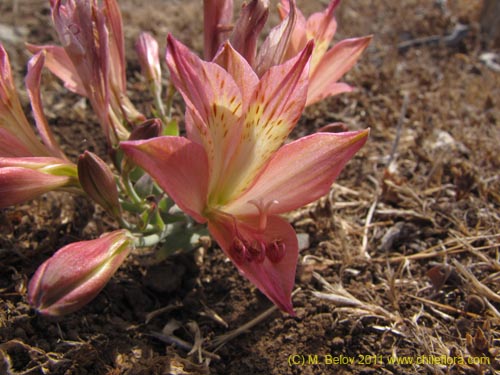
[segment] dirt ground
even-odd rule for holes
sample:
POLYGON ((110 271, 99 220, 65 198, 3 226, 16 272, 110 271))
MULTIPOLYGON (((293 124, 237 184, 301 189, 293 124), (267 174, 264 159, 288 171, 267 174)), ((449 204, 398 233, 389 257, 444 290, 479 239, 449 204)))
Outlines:
MULTIPOLYGON (((307 109, 293 136, 311 133, 331 122, 343 122, 351 129, 372 128, 369 142, 347 166, 328 196, 288 216, 303 241, 294 299, 296 318, 271 309, 271 303, 240 275, 215 244, 206 251, 196 250, 157 263, 149 251, 133 254, 98 297, 81 311, 56 320, 37 315, 26 303, 26 285, 37 267, 59 247, 74 241, 93 238, 116 224, 84 198, 54 193, 28 203, 0 211, 0 374, 24 375, 53 374, 126 375, 167 374, 271 374, 500 374, 500 74, 482 61, 485 52, 497 52, 481 38, 478 22, 480 1, 386 0, 343 1, 337 13, 339 27, 336 39, 373 34, 375 38, 359 63, 344 79, 358 89, 307 109), (465 36, 449 37, 459 21, 469 28, 465 36)), ((201 47, 202 11, 201 1, 155 0, 120 0, 125 26, 131 97, 140 109, 151 103, 139 74, 139 66, 132 46, 140 30, 152 31, 164 48, 167 31, 199 51, 201 47)), ((61 83, 47 73, 44 77, 44 102, 47 115, 69 156, 76 158, 85 148, 103 154, 104 141, 86 102, 64 90, 61 83)), ((8 51, 20 88, 29 56, 22 43, 53 43, 55 37, 46 0, 5 0, 0 2, 0 39, 8 51)), ((323 8, 326 2, 304 0, 298 4, 307 14, 323 8)), ((177 113, 183 112, 179 101, 177 113)))

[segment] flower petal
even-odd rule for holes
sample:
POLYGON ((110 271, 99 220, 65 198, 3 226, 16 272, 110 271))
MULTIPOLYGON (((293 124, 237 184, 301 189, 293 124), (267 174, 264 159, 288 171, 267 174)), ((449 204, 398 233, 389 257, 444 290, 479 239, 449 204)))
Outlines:
POLYGON ((337 28, 337 23, 334 17, 334 11, 340 2, 340 0, 332 0, 326 9, 322 12, 314 13, 307 19, 306 26, 306 30, 307 40, 313 39, 315 42, 315 47, 311 62, 311 68, 314 72, 315 68, 320 61, 327 50, 337 28))
POLYGON ((105 16, 107 26, 109 34, 109 56, 111 64, 110 65, 110 78, 113 85, 119 88, 121 92, 126 92, 126 82, 125 49, 125 44, 123 30, 123 25, 121 13, 118 4, 116 0, 104 0, 102 10, 105 16))
POLYGON ((145 77, 150 85, 152 84, 157 94, 161 94, 161 67, 159 57, 159 46, 157 41, 150 33, 142 32, 136 42, 136 49, 143 76, 145 77))
POLYGON ((262 76, 268 71, 270 67, 280 64, 285 60, 286 53, 291 40, 297 18, 297 10, 295 0, 290 0, 289 10, 283 21, 271 30, 261 46, 256 59, 255 70, 260 78, 262 76))
POLYGON ((120 146, 131 160, 152 176, 159 185, 177 204, 181 209, 199 222, 205 222, 202 213, 206 203, 209 176, 208 169, 208 160, 204 149, 200 145, 182 137, 166 136, 148 140, 120 142, 120 146))
POLYGON ((300 55, 281 65, 272 67, 261 79, 252 97, 250 106, 247 111, 240 143, 225 175, 226 179, 218 192, 219 196, 216 201, 221 204, 228 202, 248 188, 262 167, 276 150, 280 147, 302 114, 307 93, 308 71, 308 62, 314 45, 310 42, 300 55))
MULTIPOLYGON (((24 156, 20 157, 0 157, 0 168, 11 167, 20 167, 32 169, 47 169, 47 167, 60 165, 58 166, 66 165, 70 166, 74 164, 72 164, 66 160, 58 158, 52 157, 41 157, 24 156)), ((76 169, 75 171, 75 177, 76 175, 76 169)))
POLYGON ((230 27, 233 14, 233 0, 203 0, 204 12, 204 56, 206 60, 211 60, 216 54, 219 47, 227 38, 231 29, 230 27))
MULTIPOLYGON (((167 63, 170 69, 172 82, 182 94, 188 108, 190 123, 188 136, 194 141, 200 141, 207 153, 211 174, 210 191, 224 172, 234 150, 241 133, 240 119, 244 109, 240 90, 231 75, 216 63, 203 61, 170 35, 167 40, 167 63)), ((243 59, 233 61, 243 63, 243 59)))
POLYGON ((291 211, 315 200, 326 194, 344 166, 365 143, 369 134, 369 130, 341 133, 319 133, 308 136, 283 146, 272 158, 253 186, 246 192, 224 208, 225 211, 234 215, 243 215, 256 214, 256 205, 252 202, 260 202, 264 205, 271 202, 266 213, 271 215, 291 211))
POLYGON ((55 75, 63 81, 66 88, 71 91, 85 97, 87 96, 84 86, 72 62, 63 47, 48 45, 38 46, 30 44, 26 44, 27 49, 34 54, 45 50, 45 66, 55 75))
POLYGON ((243 111, 245 111, 245 106, 247 106, 254 91, 259 82, 259 78, 255 73, 252 68, 246 61, 244 57, 229 43, 226 43, 214 59, 213 61, 225 69, 233 78, 240 90, 242 97, 242 101, 244 106, 243 111))
POLYGON ((341 92, 350 91, 350 87, 345 84, 338 84, 337 81, 348 71, 352 68, 359 58, 362 52, 366 49, 372 38, 371 36, 358 38, 346 39, 338 43, 325 54, 312 73, 308 92, 307 105, 314 103, 328 96, 332 96, 341 92))
POLYGON ((40 87, 41 81, 41 74, 45 59, 43 52, 39 52, 32 57, 28 63, 28 71, 25 80, 26 86, 30 100, 37 128, 45 146, 49 149, 52 155, 63 159, 67 159, 57 142, 44 114, 41 99, 40 87))
POLYGON ((14 157, 33 156, 32 151, 27 147, 15 136, 10 133, 9 130, 0 127, 0 157, 14 157))
MULTIPOLYGON (((21 103, 13 80, 11 68, 8 55, 0 42, 0 128, 2 128, 10 134, 18 139, 17 143, 21 143, 24 145, 23 149, 30 151, 24 156, 33 155, 43 156, 50 155, 48 151, 41 143, 36 136, 23 111, 21 103)), ((7 151, 2 153, 4 156, 10 153, 7 151)))
POLYGON ((41 172, 27 168, 17 167, 0 168, 0 208, 3 208, 33 199, 40 195, 66 185, 71 179, 66 176, 57 176, 41 172))
POLYGON ((234 47, 248 62, 253 67, 256 54, 256 46, 259 35, 267 20, 269 12, 269 4, 267 0, 254 0, 247 4, 244 3, 238 20, 237 21, 230 39, 231 43, 234 47))
MULTIPOLYGON (((232 261, 241 273, 247 278, 274 303, 282 310, 294 315, 291 299, 291 294, 294 284, 296 268, 298 256, 298 244, 296 235, 294 230, 290 224, 282 218, 275 216, 270 216, 268 220, 266 231, 256 239, 271 242, 278 239, 282 242, 286 251, 283 258, 278 262, 273 262, 266 256, 262 262, 235 259, 233 254, 229 250, 235 237, 234 224, 229 221, 224 222, 216 221, 210 221, 208 227, 210 232, 226 254, 232 261)), ((250 239, 254 236, 253 230, 241 224, 238 228, 240 234, 250 239)))

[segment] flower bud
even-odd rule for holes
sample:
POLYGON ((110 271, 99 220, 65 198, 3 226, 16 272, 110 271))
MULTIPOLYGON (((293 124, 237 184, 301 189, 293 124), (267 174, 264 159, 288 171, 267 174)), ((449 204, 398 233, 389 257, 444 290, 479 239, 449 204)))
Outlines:
POLYGON ((95 240, 75 242, 60 249, 40 266, 30 281, 28 288, 28 299, 30 304, 42 314, 53 316, 59 316, 76 311, 92 300, 101 291, 132 249, 133 243, 126 230, 118 230, 106 234, 95 240))
POLYGON ((162 127, 161 121, 156 118, 152 118, 154 119, 149 119, 137 126, 133 129, 128 140, 144 140, 157 137, 160 135, 162 127))
POLYGON ((151 34, 144 32, 139 35, 136 45, 136 48, 142 72, 146 79, 154 85, 155 92, 161 92, 161 70, 159 56, 159 47, 157 42, 151 34))
POLYGON ((77 166, 78 168, 78 177, 83 190, 96 202, 112 215, 117 217, 121 212, 121 207, 119 203, 118 191, 113 173, 107 164, 96 155, 86 150, 79 158, 77 166))
POLYGON ((53 190, 63 189, 77 186, 75 165, 67 162, 61 159, 49 157, 0 157, 0 208, 2 208, 21 203, 35 198, 40 195, 53 190))

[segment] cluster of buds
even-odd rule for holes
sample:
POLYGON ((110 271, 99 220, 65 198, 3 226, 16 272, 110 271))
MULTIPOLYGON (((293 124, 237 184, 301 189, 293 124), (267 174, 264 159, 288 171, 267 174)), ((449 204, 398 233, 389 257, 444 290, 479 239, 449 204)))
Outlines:
POLYGON ((355 63, 372 37, 346 39, 329 48, 337 27, 334 12, 340 0, 332 0, 325 10, 305 18, 293 0, 280 0, 279 11, 281 22, 273 28, 258 49, 258 40, 268 17, 269 7, 267 0, 252 0, 243 6, 238 19, 233 23, 233 0, 204 0, 204 58, 199 57, 171 35, 167 37, 166 63, 170 73, 170 89, 164 101, 158 42, 148 33, 141 34, 136 45, 142 72, 154 100, 151 117, 140 113, 127 96, 125 57, 122 19, 116 0, 60 0, 59 0, 50 0, 53 20, 61 45, 27 46, 34 55, 29 62, 26 83, 38 136, 25 117, 14 86, 7 54, 0 44, 0 208, 20 203, 52 190, 65 190, 87 195, 115 219, 121 228, 94 240, 72 243, 55 252, 36 272, 29 285, 28 301, 43 315, 61 315, 76 311, 95 297, 134 248, 161 244, 160 251, 170 251, 184 239, 185 247, 204 224, 237 269, 284 311, 293 314, 291 297, 298 255, 298 243, 294 229, 281 215, 311 202, 326 194, 345 165, 366 142, 369 131, 320 132, 286 143, 305 107, 333 95, 352 90, 351 86, 338 81, 355 63), (41 72, 44 64, 69 90, 87 98, 96 114, 108 143, 110 164, 86 150, 74 163, 63 153, 43 113, 40 95, 41 72), (175 88, 185 102, 185 136, 180 136, 177 122, 171 118, 172 93, 175 88))

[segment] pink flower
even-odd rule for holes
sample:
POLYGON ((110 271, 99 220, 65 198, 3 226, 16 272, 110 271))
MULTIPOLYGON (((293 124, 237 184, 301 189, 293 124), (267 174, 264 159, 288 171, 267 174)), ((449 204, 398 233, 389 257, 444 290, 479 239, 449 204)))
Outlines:
MULTIPOLYGON (((337 29, 337 23, 334 17, 334 11, 341 0, 332 0, 325 11, 312 14, 307 20, 299 9, 295 9, 297 19, 293 29, 290 41, 287 46, 285 57, 290 58, 302 50, 309 40, 315 40, 315 47, 312 55, 310 75, 310 85, 308 91, 307 106, 328 97, 353 90, 350 85, 337 82, 344 74, 352 68, 373 37, 369 36, 342 40, 329 49, 328 49, 337 29)), ((290 5, 288 0, 281 0, 280 14, 285 23, 290 11, 290 5)))
POLYGON ((65 85, 68 89, 88 98, 99 119, 110 145, 114 146, 120 140, 127 139, 129 134, 129 127, 123 124, 132 125, 144 121, 144 116, 138 112, 128 98, 126 91, 126 73, 124 43, 121 14, 116 0, 103 0, 103 5, 99 8, 97 0, 51 0, 52 18, 63 47, 48 45, 42 46, 28 45, 28 49, 32 52, 45 51, 47 58, 47 67, 57 76, 64 81, 65 85))
POLYGON ((96 297, 123 262, 133 247, 133 243, 126 230, 119 230, 106 234, 97 239, 72 243, 62 248, 40 266, 30 281, 28 288, 28 302, 41 313, 47 315, 58 316, 70 313, 79 309, 96 297))
MULTIPOLYGON (((303 14, 296 6, 295 0, 282 0, 279 9, 282 22, 271 30, 258 51, 256 45, 258 37, 268 17, 268 0, 252 0, 249 4, 244 6, 231 34, 227 33, 228 26, 224 34, 219 34, 219 48, 225 40, 229 39, 233 46, 248 62, 260 78, 271 66, 279 64, 295 56, 302 51, 310 40, 314 40, 315 44, 310 64, 310 78, 306 106, 317 102, 327 97, 353 90, 349 85, 337 82, 345 73, 351 69, 371 40, 371 36, 343 40, 328 49, 336 31, 337 25, 333 12, 341 0, 332 0, 325 11, 313 14, 306 20, 303 14)), ((209 53, 205 52, 205 58, 212 59, 216 54, 215 39, 209 53)), ((226 26, 230 19, 227 12, 223 12, 226 26)), ((210 29, 205 29, 205 37, 210 36, 210 29)), ((232 9, 232 2, 227 0, 231 5, 228 9, 232 9)))
POLYGON ((299 55, 283 64, 272 67, 259 79, 245 59, 226 43, 216 58, 218 64, 201 60, 169 35, 167 51, 167 63, 170 69, 172 81, 183 96, 186 103, 186 125, 188 138, 178 137, 162 137, 144 141, 122 142, 121 147, 132 160, 151 175, 182 209, 200 223, 207 222, 209 230, 226 254, 243 274, 284 311, 293 313, 291 297, 298 254, 298 246, 295 233, 291 225, 279 215, 302 206, 324 195, 345 164, 365 142, 368 134, 368 130, 338 134, 319 133, 282 145, 300 117, 306 101, 309 61, 313 46, 310 42, 299 55))

